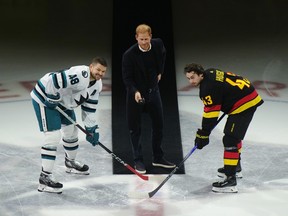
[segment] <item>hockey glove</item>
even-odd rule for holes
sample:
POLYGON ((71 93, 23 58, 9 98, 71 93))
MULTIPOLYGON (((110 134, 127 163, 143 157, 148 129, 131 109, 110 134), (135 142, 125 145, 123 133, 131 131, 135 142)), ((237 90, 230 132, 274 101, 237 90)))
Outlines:
POLYGON ((199 129, 198 130, 196 134, 195 142, 195 146, 196 144, 198 149, 202 149, 205 146, 209 144, 209 137, 210 133, 206 131, 199 129))
POLYGON ((61 100, 60 95, 57 91, 57 94, 56 95, 48 94, 46 96, 46 101, 45 99, 44 103, 46 106, 47 107, 51 109, 55 109, 56 107, 57 106, 58 106, 61 100))
POLYGON ((94 146, 98 144, 99 136, 99 132, 97 131, 98 127, 98 125, 96 125, 92 127, 85 127, 87 132, 91 135, 86 135, 86 140, 92 144, 94 146))

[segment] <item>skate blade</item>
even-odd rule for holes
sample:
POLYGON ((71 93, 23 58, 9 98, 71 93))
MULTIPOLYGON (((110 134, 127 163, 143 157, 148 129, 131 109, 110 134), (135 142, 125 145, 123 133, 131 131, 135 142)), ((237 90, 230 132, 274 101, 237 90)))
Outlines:
POLYGON ((225 188, 213 187, 212 190, 213 192, 220 193, 238 193, 238 190, 236 186, 233 186, 229 187, 223 187, 225 188))
POLYGON ((66 168, 66 173, 76 174, 81 175, 89 175, 90 174, 89 171, 79 171, 75 169, 71 168, 66 168))
POLYGON ((39 184, 38 189, 39 192, 43 192, 54 193, 61 194, 62 192, 62 188, 56 188, 48 187, 47 185, 39 184))

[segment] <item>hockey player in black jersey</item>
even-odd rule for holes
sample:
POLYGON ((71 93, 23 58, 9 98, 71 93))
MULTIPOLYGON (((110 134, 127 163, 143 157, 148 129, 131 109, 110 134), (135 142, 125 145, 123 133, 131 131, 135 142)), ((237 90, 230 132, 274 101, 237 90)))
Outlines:
POLYGON ((228 116, 224 130, 223 142, 224 148, 224 167, 218 169, 218 176, 226 178, 222 181, 212 183, 212 191, 217 192, 238 192, 236 177, 242 177, 241 170, 240 158, 242 143, 243 140, 249 125, 258 106, 260 106, 263 102, 262 98, 260 97, 250 81, 242 77, 229 72, 224 72, 218 69, 212 68, 205 70, 198 64, 192 63, 185 65, 184 72, 187 78, 192 85, 199 88, 199 96, 204 105, 204 109, 202 119, 202 128, 196 132, 195 145, 197 145, 197 149, 201 149, 205 146, 209 144, 209 136, 211 132, 216 125, 220 112, 225 112, 228 116))

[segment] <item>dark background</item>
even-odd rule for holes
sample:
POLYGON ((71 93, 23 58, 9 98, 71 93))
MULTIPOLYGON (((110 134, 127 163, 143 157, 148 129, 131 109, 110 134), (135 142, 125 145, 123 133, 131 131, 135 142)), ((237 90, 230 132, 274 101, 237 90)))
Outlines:
MULTIPOLYGON (((118 45, 119 52, 123 52, 125 48, 134 43, 134 29, 137 22, 145 18, 153 28, 153 37, 159 37, 174 42, 174 52, 176 67, 181 66, 177 71, 182 70, 185 57, 189 54, 197 60, 197 52, 194 56, 195 46, 201 46, 203 50, 216 45, 220 48, 228 45, 232 48, 239 44, 249 47, 252 42, 264 44, 259 51, 268 53, 274 42, 278 48, 287 47, 288 41, 288 18, 287 13, 288 3, 284 0, 255 0, 251 1, 221 0, 217 1, 211 0, 194 1, 190 0, 171 0, 163 1, 159 0, 143 2, 138 0, 132 1, 122 0, 113 4, 113 0, 100 1, 94 0, 0 0, 0 52, 4 55, 10 45, 13 49, 7 55, 14 51, 18 63, 25 63, 23 57, 27 61, 33 61, 35 56, 24 56, 25 49, 35 50, 40 63, 45 63, 44 58, 51 60, 51 69, 82 63, 89 63, 91 56, 102 54, 109 60, 109 65, 112 65, 112 43, 114 50, 117 45, 113 41, 112 37, 122 37, 122 33, 127 35, 118 45), (119 27, 117 33, 112 29, 115 22, 114 10, 125 12, 123 20, 130 16, 129 24, 119 27), (67 50, 72 62, 58 62, 59 59, 67 57, 67 50), (172 16, 166 16, 165 11, 171 2, 172 16), (173 19, 167 30, 164 28, 173 19), (129 3, 134 9, 129 9, 129 3), (52 50, 53 54, 48 50, 52 50)), ((5 58, 0 60, 0 73, 5 73, 5 69, 2 64, 5 58)), ((110 68, 110 72, 120 68, 110 68)), ((219 54, 215 53, 216 59, 219 54)))
MULTIPOLYGON (((123 31, 129 32, 134 30, 134 26, 138 21, 147 17, 153 26, 155 36, 159 34, 163 37, 173 37, 173 35, 162 35, 159 31, 159 23, 171 18, 164 15, 165 11, 170 3, 172 8, 172 26, 174 35, 182 35, 184 43, 187 38, 194 39, 202 39, 214 37, 221 38, 229 36, 233 38, 240 36, 265 38, 287 34, 287 23, 288 19, 287 12, 287 1, 283 0, 262 0, 247 1, 225 0, 214 1, 212 0, 204 0, 200 1, 182 0, 178 1, 174 0, 167 1, 159 0, 143 2, 124 0, 119 3, 115 2, 116 10, 127 10, 126 16, 131 17, 130 24, 122 27, 123 31), (139 9, 138 13, 133 7, 139 9), (162 6, 162 11, 157 9, 162 6)), ((106 45, 110 36, 106 34, 111 32, 113 16, 113 1, 75 0, 0 0, 0 9, 1 39, 11 41, 40 41, 43 43, 55 43, 70 42, 70 46, 81 45, 84 37, 86 42, 100 41, 106 45)), ((134 41, 133 34, 123 42, 130 46, 134 41)))

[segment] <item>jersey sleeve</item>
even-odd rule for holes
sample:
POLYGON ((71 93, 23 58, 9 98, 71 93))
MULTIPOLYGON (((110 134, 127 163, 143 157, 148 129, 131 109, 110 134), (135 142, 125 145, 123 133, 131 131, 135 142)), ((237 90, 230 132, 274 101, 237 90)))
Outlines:
POLYGON ((49 75, 50 77, 47 82, 46 87, 46 92, 52 92, 50 93, 60 92, 60 96, 61 94, 61 90, 68 88, 72 90, 74 92, 79 92, 84 90, 89 84, 89 68, 86 66, 75 66, 66 70, 62 70, 57 72, 54 72, 49 75))
POLYGON ((98 80, 97 82, 88 88, 89 94, 89 99, 84 102, 81 106, 82 114, 82 120, 85 126, 88 127, 92 127, 96 125, 97 123, 96 113, 99 97, 103 87, 102 80, 98 80))
POLYGON ((59 93, 61 99, 64 96, 60 94, 60 89, 66 88, 67 87, 67 83, 66 76, 63 72, 52 72, 46 74, 39 80, 37 82, 34 88, 31 93, 31 97, 39 103, 45 104, 44 103, 45 101, 49 95, 55 95, 59 93))
POLYGON ((204 106, 202 117, 202 129, 210 133, 217 123, 218 118, 220 114, 222 107, 223 94, 223 90, 224 72, 223 72, 219 70, 212 69, 214 70, 208 70, 208 71, 205 76, 206 76, 204 81, 202 85, 201 83, 200 90, 200 98, 203 102, 204 106))

